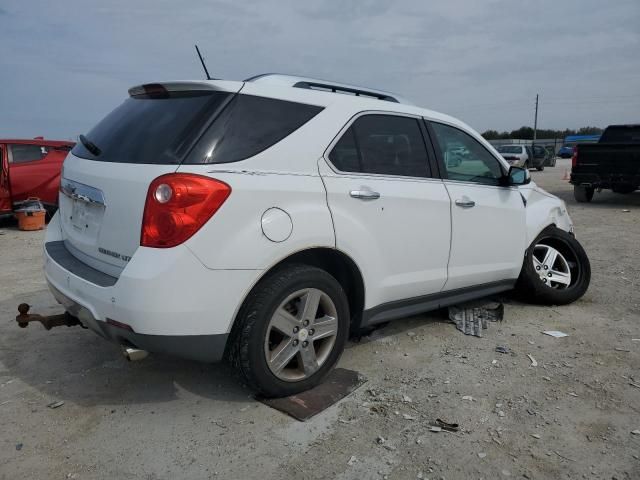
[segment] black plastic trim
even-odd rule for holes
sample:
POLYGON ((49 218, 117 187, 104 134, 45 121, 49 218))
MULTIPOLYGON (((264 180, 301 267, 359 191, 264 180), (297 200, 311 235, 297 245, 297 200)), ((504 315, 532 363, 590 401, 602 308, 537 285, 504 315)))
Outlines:
POLYGON ((371 91, 364 89, 360 89, 340 86, 327 83, 301 81, 294 84, 293 87, 315 90, 313 89, 321 89, 323 92, 328 90, 335 93, 345 92, 346 93, 351 93, 357 96, 364 96, 379 99, 377 100, 389 101, 395 103, 400 103, 395 97, 381 93, 371 91))
POLYGON ((408 299, 390 302, 365 310, 362 317, 361 327, 365 327, 434 310, 448 306, 473 300, 494 294, 513 289, 517 279, 511 279, 488 283, 476 286, 450 290, 408 299))
POLYGON ((64 244, 64 241, 53 241, 45 244, 45 249, 50 258, 63 268, 68 271, 89 282, 102 287, 108 287, 113 286, 117 282, 118 278, 104 273, 86 264, 71 254, 64 244))

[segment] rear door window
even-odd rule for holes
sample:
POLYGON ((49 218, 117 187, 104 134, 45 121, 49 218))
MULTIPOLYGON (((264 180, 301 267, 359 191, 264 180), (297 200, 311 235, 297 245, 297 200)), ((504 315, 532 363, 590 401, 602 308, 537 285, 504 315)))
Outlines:
POLYGON ((179 164, 214 114, 232 94, 226 92, 210 91, 183 91, 179 92, 167 92, 163 95, 149 94, 135 95, 128 98, 84 136, 101 150, 99 156, 92 153, 79 141, 71 151, 75 156, 98 161, 122 163, 179 164))
POLYGON ((414 118, 392 115, 371 114, 358 117, 336 144, 329 155, 329 159, 336 168, 344 172, 354 172, 358 173, 416 177, 431 177, 427 152, 419 121, 414 118))
POLYGON ((48 154, 48 147, 38 145, 22 144, 9 145, 9 163, 26 163, 41 160, 48 154))
POLYGON ((253 156, 265 150, 288 136, 318 114, 324 108, 311 105, 258 96, 239 94, 228 104, 204 134, 185 162, 189 164, 236 162, 253 156))

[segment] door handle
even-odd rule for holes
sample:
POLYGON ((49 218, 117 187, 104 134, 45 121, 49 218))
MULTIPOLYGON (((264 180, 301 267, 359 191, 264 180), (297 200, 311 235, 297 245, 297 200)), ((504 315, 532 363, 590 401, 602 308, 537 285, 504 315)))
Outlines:
POLYGON ((380 198, 380 193, 369 190, 354 190, 350 191, 350 193, 351 198, 356 198, 366 200, 372 200, 380 198))
POLYGON ((475 206, 475 201, 471 200, 467 198, 462 198, 464 199, 459 199, 455 201, 455 204, 460 207, 465 208, 471 208, 475 206))

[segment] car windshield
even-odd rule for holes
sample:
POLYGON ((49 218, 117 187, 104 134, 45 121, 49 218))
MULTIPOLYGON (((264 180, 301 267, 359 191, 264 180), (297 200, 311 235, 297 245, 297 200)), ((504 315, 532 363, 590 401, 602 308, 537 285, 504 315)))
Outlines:
POLYGON ((522 147, 520 146, 501 146, 498 148, 498 152, 503 153, 508 153, 517 154, 522 153, 522 147))

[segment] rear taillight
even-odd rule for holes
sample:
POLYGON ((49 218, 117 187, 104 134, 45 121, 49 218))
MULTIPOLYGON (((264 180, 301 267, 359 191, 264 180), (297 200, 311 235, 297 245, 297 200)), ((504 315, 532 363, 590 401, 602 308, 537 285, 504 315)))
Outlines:
POLYGON ((573 147, 572 164, 572 168, 576 167, 577 163, 578 155, 578 151, 577 146, 575 146, 573 147))
POLYGON ((221 181, 200 175, 184 173, 173 173, 160 176, 151 183, 147 194, 143 217, 141 236, 141 246, 160 248, 168 248, 181 244, 192 236, 206 223, 228 198, 231 192, 231 186, 221 181))

